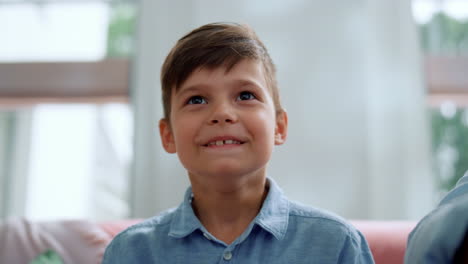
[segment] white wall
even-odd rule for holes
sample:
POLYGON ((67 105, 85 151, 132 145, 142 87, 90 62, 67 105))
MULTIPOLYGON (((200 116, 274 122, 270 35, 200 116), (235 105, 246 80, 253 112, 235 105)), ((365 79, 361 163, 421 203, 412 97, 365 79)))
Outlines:
POLYGON ((407 189, 405 185, 421 179, 430 183, 428 142, 418 48, 415 29, 411 17, 409 1, 341 1, 335 0, 295 1, 222 1, 210 0, 184 1, 142 0, 138 45, 133 82, 136 130, 135 177, 133 188, 133 216, 146 217, 179 203, 188 184, 187 177, 174 155, 165 154, 159 142, 157 122, 161 116, 159 74, 161 65, 167 53, 177 39, 190 30, 205 23, 221 21, 234 21, 251 25, 265 43, 278 68, 278 77, 283 105, 288 111, 290 124, 287 144, 276 149, 269 168, 269 175, 277 180, 289 197, 307 204, 329 209, 349 218, 416 218, 425 213, 432 204, 430 184, 417 189, 419 199, 414 204, 414 188, 407 189), (387 36, 382 32, 390 32, 392 37, 379 42, 374 39, 387 36), (389 110, 392 122, 384 122, 389 110), (401 109, 414 111, 410 117, 401 109), (389 69, 401 74, 388 75, 389 69), (416 164, 411 160, 418 156, 416 164), (383 104, 389 107, 378 108, 383 104), (382 84, 378 81, 382 75, 382 84))

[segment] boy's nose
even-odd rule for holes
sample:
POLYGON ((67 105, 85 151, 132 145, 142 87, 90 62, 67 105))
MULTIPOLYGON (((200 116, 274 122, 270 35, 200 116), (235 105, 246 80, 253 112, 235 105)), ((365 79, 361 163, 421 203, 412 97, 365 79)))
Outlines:
POLYGON ((230 119, 220 120, 216 119, 212 119, 211 122, 212 124, 216 124, 221 122, 219 121, 224 121, 226 123, 232 123, 234 122, 230 119))
POLYGON ((237 119, 235 114, 233 110, 229 107, 224 104, 215 108, 210 118, 210 124, 215 124, 226 123, 230 124, 235 123, 237 119))

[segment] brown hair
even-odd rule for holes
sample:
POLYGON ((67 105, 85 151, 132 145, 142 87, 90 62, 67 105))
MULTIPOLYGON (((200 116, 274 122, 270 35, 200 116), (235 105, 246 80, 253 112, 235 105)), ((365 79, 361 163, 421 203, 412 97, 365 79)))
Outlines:
POLYGON ((176 92, 195 69, 202 67, 207 67, 212 69, 221 66, 225 66, 227 72, 240 61, 244 59, 251 59, 260 61, 263 65, 266 82, 271 92, 275 107, 277 113, 282 110, 279 98, 279 93, 275 74, 276 70, 272 60, 268 53, 266 48, 255 33, 249 26, 232 23, 212 23, 200 27, 190 32, 179 40, 169 53, 162 67, 161 74, 162 98, 164 110, 164 118, 169 121, 171 108, 171 93, 174 88, 176 92))

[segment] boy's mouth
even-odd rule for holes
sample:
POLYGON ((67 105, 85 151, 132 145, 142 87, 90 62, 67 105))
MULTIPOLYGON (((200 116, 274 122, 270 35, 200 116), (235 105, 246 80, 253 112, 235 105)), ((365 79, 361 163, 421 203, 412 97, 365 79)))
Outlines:
POLYGON ((230 138, 214 138, 202 146, 209 147, 217 147, 227 145, 241 145, 245 143, 245 142, 240 140, 236 138, 228 137, 230 138))
POLYGON ((215 140, 217 141, 212 141, 207 144, 203 145, 207 147, 211 146, 215 146, 232 145, 239 145, 243 144, 243 142, 235 140, 215 140))

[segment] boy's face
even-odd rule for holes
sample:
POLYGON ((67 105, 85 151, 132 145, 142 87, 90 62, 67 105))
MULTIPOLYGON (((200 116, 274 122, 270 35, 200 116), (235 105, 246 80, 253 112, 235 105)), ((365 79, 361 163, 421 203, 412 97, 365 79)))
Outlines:
POLYGON ((262 64, 256 61, 248 60, 242 60, 232 68, 228 73, 224 67, 212 69, 201 68, 195 70, 183 84, 176 93, 174 88, 172 92, 170 123, 163 119, 160 123, 160 130, 162 142, 166 151, 170 153, 177 153, 181 162, 188 171, 192 181, 221 179, 225 180, 242 175, 265 174, 265 168, 272 152, 273 146, 282 144, 285 140, 287 131, 287 117, 285 112, 276 114, 272 98, 264 77, 262 64))

